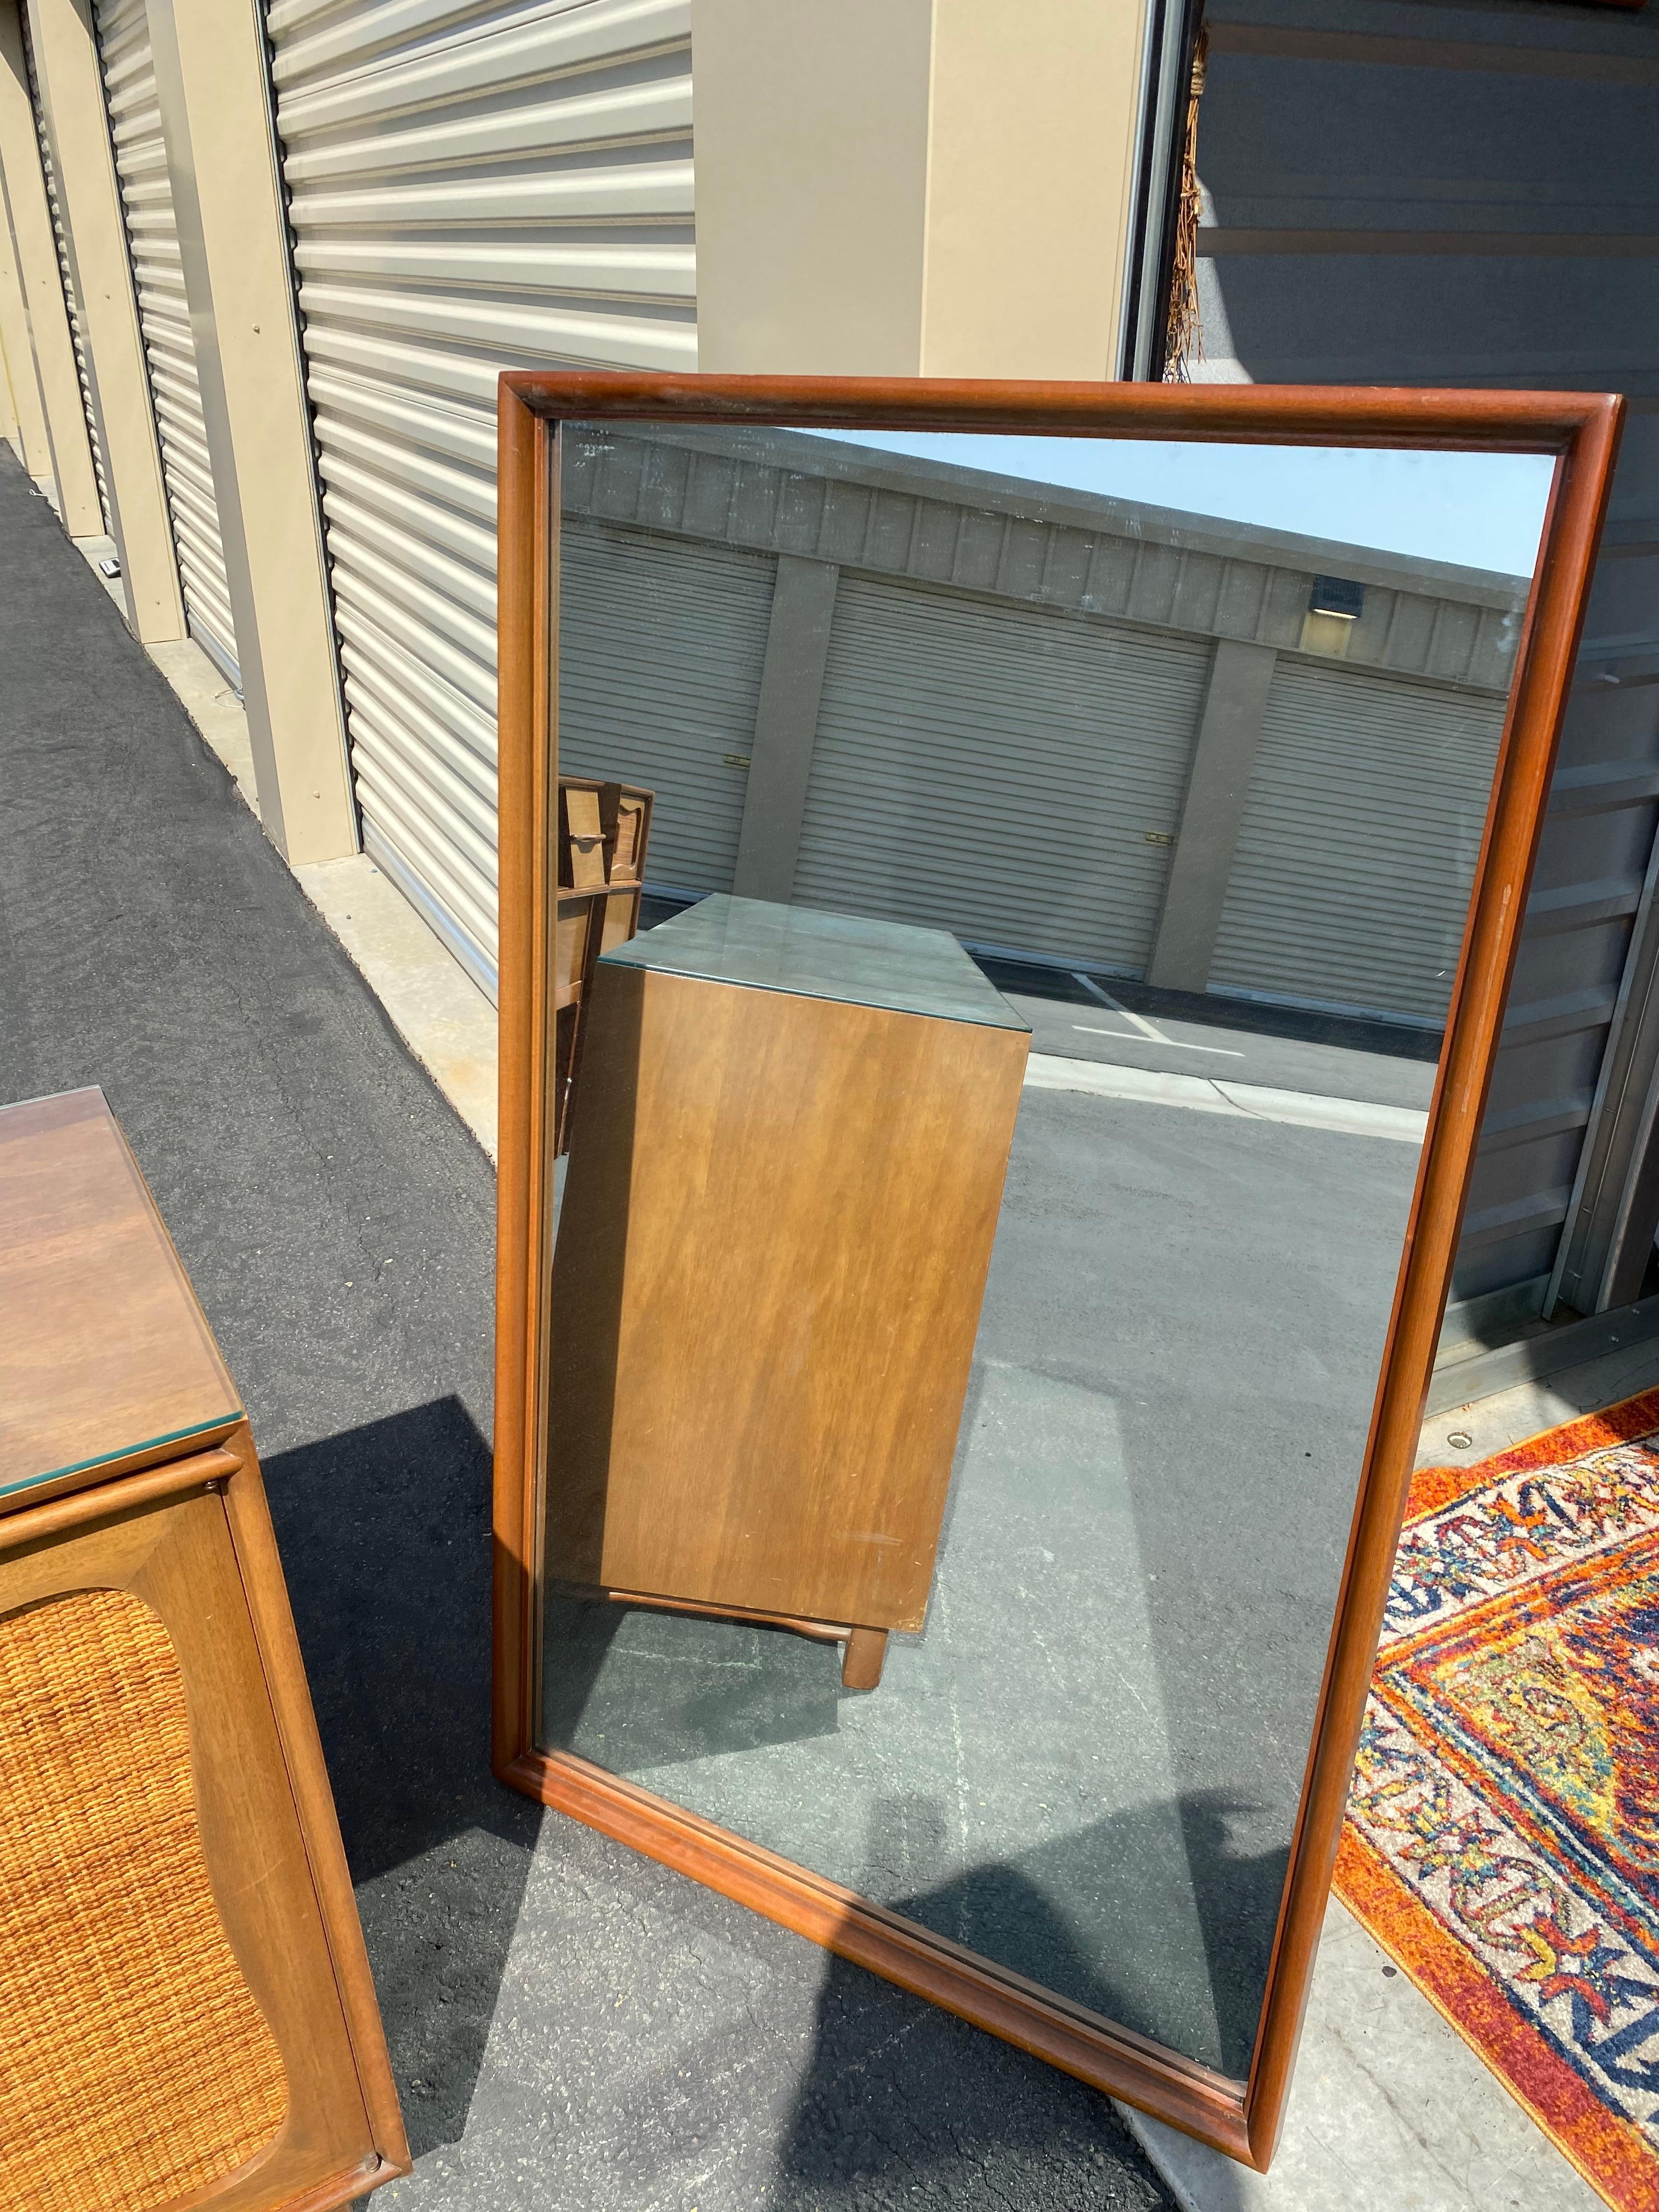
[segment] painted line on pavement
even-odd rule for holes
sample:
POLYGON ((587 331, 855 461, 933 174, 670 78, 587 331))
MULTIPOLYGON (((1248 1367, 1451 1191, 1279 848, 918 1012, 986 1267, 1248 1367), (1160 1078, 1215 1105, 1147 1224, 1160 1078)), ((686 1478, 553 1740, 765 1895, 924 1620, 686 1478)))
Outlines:
POLYGON ((1170 1038, 1157 1030, 1143 1036, 1132 1031, 1107 1030, 1096 1025, 1074 1023, 1070 1026, 1077 1032, 1116 1038, 1120 1042, 1150 1044, 1162 1048, 1195 1051, 1215 1056, 1242 1058, 1245 1055, 1241 1050, 1212 1047, 1203 1044, 1170 1038))
POLYGON ((1166 1106, 1420 1145, 1426 1130, 1426 1113, 1414 1109, 1304 1093, 1232 1081, 1124 1067, 1112 1064, 1036 1054, 1030 1055, 1024 1080, 1027 1087, 1073 1091, 1121 1101, 1166 1106))

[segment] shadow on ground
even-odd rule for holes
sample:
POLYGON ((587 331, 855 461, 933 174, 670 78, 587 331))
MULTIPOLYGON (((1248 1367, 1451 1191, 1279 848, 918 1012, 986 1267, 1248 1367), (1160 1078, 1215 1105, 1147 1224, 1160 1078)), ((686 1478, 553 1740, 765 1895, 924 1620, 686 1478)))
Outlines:
POLYGON ((298 1629, 415 2153, 459 2138, 471 2100, 540 1820, 540 1809, 495 1783, 489 1771, 489 1643, 487 1445, 459 1401, 451 1396, 276 1455, 264 1469, 298 1629))
POLYGON ((768 2202, 769 2212, 885 2206, 1052 2207, 1058 2212, 1165 2206, 1170 2202, 1147 2174, 1127 2172, 1124 2126, 1107 2098, 839 1960, 830 1959, 821 1990, 811 2062, 778 2156, 779 2177, 768 2202))

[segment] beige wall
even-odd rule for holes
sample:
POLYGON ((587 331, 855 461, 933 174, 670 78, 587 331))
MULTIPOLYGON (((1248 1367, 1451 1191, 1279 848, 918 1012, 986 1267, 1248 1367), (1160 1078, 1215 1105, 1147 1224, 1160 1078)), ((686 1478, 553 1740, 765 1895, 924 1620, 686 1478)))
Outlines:
POLYGON ((920 368, 933 0, 692 0, 692 50, 699 368, 707 370, 915 374, 920 368))
POLYGON ((35 57, 47 113, 60 195, 68 222, 76 292, 92 363, 98 419, 131 620, 140 639, 155 642, 182 637, 185 627, 126 251, 124 219, 113 168, 88 0, 30 0, 35 57))
POLYGON ((1144 0, 692 0, 700 368, 706 370, 1104 378, 1115 374, 1144 33, 1144 0))
POLYGON ((1105 378, 1115 375, 1123 263, 1132 191, 1145 10, 1136 0, 936 0, 921 368, 923 374, 1105 378))
POLYGON ((40 155, 16 0, 0 0, 0 164, 4 172, 6 213, 28 322, 28 338, 36 374, 40 436, 47 450, 32 472, 54 480, 65 526, 76 535, 99 535, 103 526, 40 155))
POLYGON ((294 865, 341 857, 356 849, 305 402, 274 149, 270 139, 259 19, 252 0, 147 0, 149 25, 262 819, 271 839, 294 865))

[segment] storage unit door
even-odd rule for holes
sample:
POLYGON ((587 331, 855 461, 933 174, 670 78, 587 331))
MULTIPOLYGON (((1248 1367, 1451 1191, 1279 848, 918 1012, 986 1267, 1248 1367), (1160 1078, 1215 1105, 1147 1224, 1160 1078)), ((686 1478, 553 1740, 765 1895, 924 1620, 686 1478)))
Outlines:
MULTIPOLYGON (((1212 214, 1197 236, 1207 380, 1621 392, 1632 398, 1571 690, 1462 1237, 1455 1298, 1530 1285, 1538 1310, 1567 1221, 1599 1243, 1624 1212, 1653 1217, 1638 1182, 1659 952, 1655 833, 1659 830, 1659 307, 1650 202, 1637 217, 1630 179, 1650 179, 1659 131, 1659 15, 1612 8, 1541 9, 1528 0, 1395 14, 1336 0, 1218 0, 1206 11, 1210 43, 1197 155, 1212 214)), ((1562 1288, 1574 1304, 1599 1300, 1576 1255, 1562 1288)))
POLYGON ((647 863, 653 889, 701 894, 731 890, 744 796, 746 763, 753 744, 775 566, 770 557, 566 520, 562 527, 560 576, 559 760, 562 772, 643 784, 656 793, 647 863))
POLYGON ((137 301, 179 580, 191 633, 238 684, 238 659, 216 497, 143 0, 96 0, 96 24, 116 169, 123 202, 137 301))
POLYGON ((496 952, 495 527, 495 394, 500 371, 556 364, 696 368, 689 0, 616 0, 483 9, 477 0, 274 0, 269 12, 279 141, 289 197, 305 356, 314 416, 353 767, 365 843, 493 995, 496 952))
POLYGON ((1211 988, 1434 1025, 1443 1020, 1455 969, 1505 712, 1504 699, 1397 682, 1284 659, 1274 675, 1211 969, 1211 988))
POLYGON ((1150 952, 1207 678, 1206 643, 842 574, 838 587, 793 891, 800 902, 946 928, 968 942, 1130 974, 1143 972, 1150 952))
POLYGON ((69 252, 67 227, 59 197, 34 58, 27 5, 21 9, 25 60, 45 185, 105 532, 112 529, 108 488, 93 398, 86 347, 69 252))

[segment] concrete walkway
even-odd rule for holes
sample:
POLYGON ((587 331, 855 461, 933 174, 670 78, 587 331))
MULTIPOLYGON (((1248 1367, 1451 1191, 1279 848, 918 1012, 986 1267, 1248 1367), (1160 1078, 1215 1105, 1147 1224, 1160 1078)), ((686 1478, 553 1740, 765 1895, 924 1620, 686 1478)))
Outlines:
POLYGON ((377 2203, 482 2212, 740 2212, 799 2207, 1153 2208, 1175 2201, 1106 2100, 598 1836, 501 1790, 488 1775, 488 1520, 493 1184, 488 1158, 407 1048, 20 468, 0 450, 0 1097, 101 1083, 134 1146, 252 1413, 418 2168, 377 2203))

